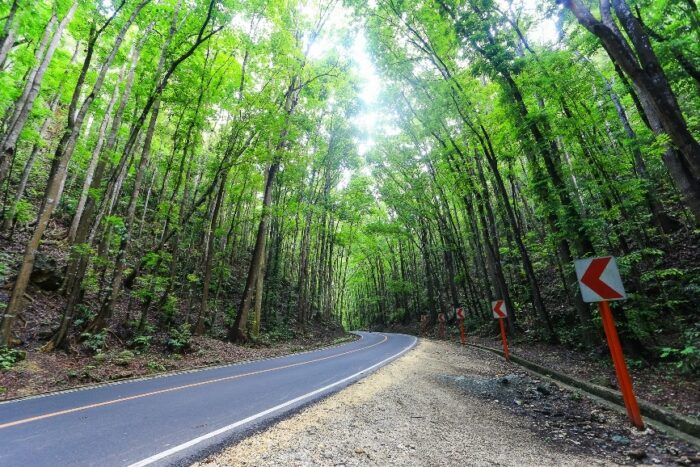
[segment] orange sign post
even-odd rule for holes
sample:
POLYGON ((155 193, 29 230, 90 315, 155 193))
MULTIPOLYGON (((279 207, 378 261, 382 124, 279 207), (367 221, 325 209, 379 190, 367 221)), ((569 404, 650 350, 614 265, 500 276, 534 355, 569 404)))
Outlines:
POLYGON ((456 317, 459 323, 460 335, 460 340, 462 345, 466 345, 466 340, 464 324, 465 316, 464 310, 462 307, 458 307, 457 309, 456 307, 456 317))
POLYGON ((492 303, 492 310, 494 318, 498 319, 504 354, 506 361, 509 361, 509 351, 507 338, 505 328, 504 321, 507 316, 507 309, 504 300, 497 300, 492 303))
POLYGON ((594 258, 575 261, 575 266, 583 301, 588 302, 597 302, 619 385, 628 415, 633 424, 640 429, 644 429, 644 425, 634 391, 610 307, 607 301, 614 300, 624 300, 626 296, 614 256, 608 257, 594 258))

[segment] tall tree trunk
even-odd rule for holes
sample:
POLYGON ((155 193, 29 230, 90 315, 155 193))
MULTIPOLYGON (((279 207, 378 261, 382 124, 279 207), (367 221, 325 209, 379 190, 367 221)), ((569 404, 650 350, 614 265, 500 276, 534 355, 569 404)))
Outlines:
POLYGON ((488 164, 494 177, 496 184, 496 192, 500 195, 505 213, 511 228, 516 245, 520 254, 523 266, 530 290, 534 308, 536 312, 542 319, 547 329, 548 337, 554 343, 558 340, 548 311, 545 307, 543 299, 541 295, 540 286, 535 274, 530 255, 522 239, 522 233, 520 229, 512 206, 509 201, 506 188, 502 178, 494 152, 490 137, 485 128, 481 125, 481 130, 486 143, 484 152, 488 164))
POLYGON ((0 34, 0 70, 3 70, 5 62, 14 42, 15 32, 15 28, 14 21, 18 7, 18 0, 13 0, 9 13, 5 21, 2 32, 0 34))
POLYGON ((35 100, 39 94, 45 73, 51 61, 60 41, 64 29, 74 16, 78 4, 75 0, 61 22, 55 27, 57 19, 54 14, 51 18, 35 54, 36 65, 30 74, 21 97, 15 104, 15 111, 8 128, 0 146, 0 186, 7 175, 10 159, 14 157, 17 142, 30 114, 35 100))
POLYGON ((228 333, 229 341, 244 341, 248 339, 247 322, 253 292, 257 279, 257 275, 261 273, 265 250, 266 236, 272 201, 272 191, 276 175, 280 167, 282 152, 287 148, 289 132, 289 120, 293 114, 298 103, 299 93, 302 87, 298 85, 299 76, 294 76, 291 80, 285 96, 285 122, 275 149, 276 157, 268 169, 263 198, 263 207, 258 227, 255 244, 246 282, 238 313, 228 333))
MULTIPOLYGON (((272 199, 272 189, 275 177, 280 165, 279 155, 268 169, 263 198, 263 204, 261 216, 258 227, 254 249, 249 268, 248 275, 238 312, 232 326, 229 330, 228 337, 230 341, 244 341, 248 340, 248 327, 247 329, 248 315, 258 274, 261 272, 263 260, 265 252, 265 246, 267 235, 267 226, 269 221, 272 199)), ((283 138, 286 138, 286 130, 284 130, 283 138)))
POLYGON ((639 177, 646 182, 646 186, 645 197, 655 223, 660 230, 665 233, 671 233, 676 231, 681 225, 668 214, 659 198, 659 188, 657 183, 649 174, 647 170, 645 161, 639 148, 636 132, 633 130, 624 107, 620 101, 619 97, 614 91, 611 84, 605 77, 601 77, 604 81, 605 88, 614 106, 619 119, 627 137, 632 143, 632 152, 635 164, 635 168, 639 177))
MULTIPOLYGON (((32 150, 25 164, 20 181, 16 189, 12 206, 16 206, 19 201, 23 198, 32 169, 37 157, 42 153, 44 148, 41 143, 35 142, 32 147, 32 150)), ((65 71, 50 103, 48 107, 52 115, 45 118, 39 130, 39 137, 45 140, 48 139, 47 133, 52 123, 55 123, 56 115, 60 102, 63 89, 70 72, 70 66, 65 71)), ((12 216, 4 216, 2 230, 7 231, 10 229, 14 220, 12 216)), ((77 59, 78 54, 80 50, 80 42, 78 41, 75 47, 74 52, 68 64, 73 65, 77 59)))
POLYGON ((215 255, 214 246, 219 215, 221 205, 226 186, 227 174, 224 174, 221 180, 220 185, 215 202, 207 234, 207 242, 205 259, 204 264, 204 276, 203 280, 202 293, 197 321, 194 331, 194 334, 198 336, 204 334, 205 328, 205 321, 207 317, 208 307, 209 292, 211 280, 213 259, 215 255))
MULTIPOLYGON (((100 190, 104 172, 112 156, 112 153, 117 141, 117 135, 121 126, 122 117, 131 93, 134 79, 138 53, 138 48, 134 47, 131 54, 131 61, 127 74, 125 86, 121 96, 119 105, 112 119, 110 130, 103 148, 104 134, 103 130, 107 124, 108 113, 100 126, 98 138, 99 157, 95 158, 96 147, 91 160, 86 175, 86 181, 90 177, 90 183, 84 192, 89 195, 90 191, 95 192, 100 190)), ((98 206, 96 196, 85 196, 84 204, 76 210, 69 232, 69 239, 73 232, 72 241, 73 245, 87 244, 88 246, 92 244, 92 239, 96 233, 96 228, 93 227, 98 206)), ((74 288, 79 288, 89 264, 89 253, 85 251, 81 254, 74 256, 68 264, 64 289, 66 296, 77 298, 80 294, 70 292, 74 288)), ((102 192, 102 207, 107 204, 110 193, 102 192)), ((65 308, 73 309, 78 303, 72 303, 70 298, 65 308)), ((118 91, 119 84, 117 82, 112 98, 118 91)), ((109 105, 115 105, 112 100, 109 105)), ((121 172, 121 166, 116 170, 121 172)))
MULTIPOLYGON (((150 112, 154 109, 159 109, 159 99, 170 78, 180 64, 192 55, 198 47, 223 28, 217 27, 205 35, 205 31, 212 17, 215 0, 211 0, 206 17, 193 44, 183 53, 173 61, 148 98, 145 105, 135 123, 132 127, 119 164, 107 186, 105 198, 111 199, 110 205, 103 204, 102 212, 110 211, 119 193, 122 182, 128 167, 127 162, 131 160, 131 156, 138 143, 140 132, 150 112)), ((105 327, 115 304, 121 292, 123 278, 125 258, 129 241, 129 232, 121 240, 108 297, 103 303, 95 319, 87 326, 87 330, 95 332, 105 327)), ((127 230, 131 228, 135 214, 136 202, 140 185, 139 179, 139 188, 132 191, 128 213, 128 221, 127 230)), ((172 38, 175 28, 176 19, 172 21, 168 42, 172 38)), ((81 282, 85 269, 84 265, 78 271, 78 277, 81 282)), ((94 231, 99 223, 102 213, 92 223, 94 231)), ((189 194, 187 189, 183 195, 183 203, 188 202, 189 194)), ((178 17, 179 1, 173 14, 174 18, 178 17)), ((147 155, 150 148, 150 139, 147 146, 143 154, 147 155)), ((181 219, 186 210, 184 204, 180 210, 181 219)), ((143 44, 144 38, 136 49, 135 56, 143 44)), ((212 190, 217 182, 214 182, 211 187, 212 190)), ((77 281, 74 287, 81 285, 77 281)), ((159 65, 163 60, 162 53, 159 65)))
MULTIPOLYGON (((99 30, 91 29, 85 60, 76 85, 68 112, 68 122, 55 153, 42 204, 39 210, 35 229, 26 246, 22 262, 0 331, 0 345, 4 345, 9 341, 14 320, 21 311, 23 298, 33 268, 35 256, 49 220, 62 194, 68 163, 73 153, 81 127, 88 110, 96 96, 101 90, 108 70, 129 28, 141 10, 150 0, 143 0, 136 7, 115 38, 111 50, 99 71, 92 89, 76 112, 77 105, 86 76, 89 69, 97 39, 121 8, 116 9, 113 14, 99 30)), ((59 334, 64 337, 70 323, 63 319, 59 329, 59 334)), ((48 350, 55 348, 56 341, 52 339, 44 348, 48 350)))
MULTIPOLYGON (((68 233, 68 240, 70 244, 74 244, 77 231, 82 218, 85 206, 88 199, 89 191, 92 186, 94 174, 101 154, 105 139, 106 131, 109 124, 113 107, 119 94, 119 85, 116 84, 97 133, 97 137, 86 172, 78 203, 68 233)), ((123 68, 120 77, 120 82, 123 77, 123 73, 127 68, 123 68)))
POLYGON ((696 221, 700 225, 700 163, 700 143, 691 133, 666 76, 655 53, 648 35, 640 21, 634 16, 625 0, 612 0, 612 7, 618 20, 627 35, 627 40, 619 29, 612 15, 610 0, 600 1, 601 20, 596 19, 585 5, 578 0, 564 0, 563 4, 570 10, 581 24, 598 38, 616 65, 620 67, 634 84, 641 100, 647 117, 650 121, 655 120, 662 127, 655 131, 663 131, 668 135, 677 151, 669 151, 664 157, 664 162, 676 186, 683 196, 696 221))
POLYGON ((255 288, 254 309, 254 317, 253 324, 251 328, 251 336, 254 338, 258 338, 260 334, 262 318, 262 311, 263 291, 265 272, 265 264, 264 261, 259 274, 258 274, 255 288))

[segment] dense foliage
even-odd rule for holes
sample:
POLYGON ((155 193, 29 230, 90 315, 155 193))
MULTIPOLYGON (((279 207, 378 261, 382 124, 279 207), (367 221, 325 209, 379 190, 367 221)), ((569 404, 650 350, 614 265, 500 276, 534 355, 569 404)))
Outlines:
POLYGON ((425 325, 434 324, 438 311, 453 316, 455 306, 465 306, 470 314, 468 328, 495 329, 490 321, 489 302, 501 297, 514 312, 509 324, 534 338, 587 346, 599 344, 601 333, 594 308, 580 299, 572 259, 609 254, 618 256, 630 300, 615 307, 626 344, 643 357, 673 356, 662 345, 692 353, 698 348, 695 302, 700 298, 697 240, 699 173, 692 167, 700 158, 697 142, 700 126, 698 12, 694 2, 611 2, 600 2, 600 11, 590 11, 598 2, 533 2, 389 0, 357 3, 356 12, 365 22, 370 44, 385 83, 381 137, 367 158, 382 208, 363 231, 358 253, 351 260, 349 319, 354 323, 412 322, 425 313, 425 325), (657 85, 663 77, 670 90, 666 104, 680 107, 675 122, 666 121, 664 103, 650 103, 650 81, 635 67, 653 72, 654 60, 662 66, 654 72, 657 85), (534 42, 546 18, 557 23, 558 37, 534 42), (671 135, 671 124, 682 126, 691 141, 684 151, 671 135), (610 30, 631 56, 627 63, 606 39, 610 30), (642 46, 650 40, 654 56, 642 46))
POLYGON ((182 352, 195 334, 241 341, 265 333, 279 337, 316 319, 338 319, 347 327, 420 322, 431 327, 440 311, 452 316, 457 305, 468 308, 469 328, 490 326, 489 301, 502 297, 509 304, 511 330, 554 342, 593 345, 601 339, 596 316, 579 295, 572 264, 574 258, 612 254, 619 257, 630 299, 616 308, 626 342, 641 355, 697 358, 698 338, 695 305, 700 299, 700 268, 696 226, 700 218, 700 16, 694 0, 505 2, 489 0, 257 1, 220 0, 4 0, 0 6, 0 186, 3 245, 22 245, 23 257, 0 256, 9 291, 0 328, 0 347, 25 340, 18 323, 27 322, 25 297, 37 262, 47 255, 67 266, 58 286, 62 310, 45 339, 44 350, 68 347, 74 342, 100 347, 108 330, 124 337, 135 347, 147 347, 156 327, 168 331, 170 349, 182 352), (358 36, 365 38, 383 84, 379 101, 370 105, 360 98, 365 81, 353 59, 358 36), (559 38, 531 41, 544 21, 557 21, 559 38), (375 128, 358 129, 358 119, 376 118, 375 128))

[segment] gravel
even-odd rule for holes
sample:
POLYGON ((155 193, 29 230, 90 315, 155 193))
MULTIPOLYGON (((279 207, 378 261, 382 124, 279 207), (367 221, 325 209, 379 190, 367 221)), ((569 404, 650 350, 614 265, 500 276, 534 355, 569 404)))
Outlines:
POLYGON ((508 386, 519 386, 521 376, 512 376, 513 367, 498 359, 470 349, 462 349, 443 342, 422 340, 416 349, 365 379, 293 416, 243 440, 204 460, 197 466, 262 465, 330 466, 351 465, 515 465, 519 466, 568 465, 613 465, 609 458, 576 451, 565 442, 549 440, 538 431, 531 429, 532 421, 509 410, 499 404, 485 401, 482 394, 492 389, 497 390, 510 397, 508 386))

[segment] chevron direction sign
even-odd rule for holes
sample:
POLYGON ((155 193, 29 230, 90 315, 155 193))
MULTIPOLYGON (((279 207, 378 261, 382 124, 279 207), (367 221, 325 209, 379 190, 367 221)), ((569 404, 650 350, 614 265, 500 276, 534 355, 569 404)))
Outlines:
POLYGON ((603 257, 584 259, 574 261, 575 268, 580 287, 582 298, 584 302, 596 302, 618 300, 623 300, 627 298, 618 269, 615 258, 611 256, 603 257))
POLYGON ((506 361, 509 361, 509 350, 506 332, 505 328, 504 321, 508 314, 507 308, 504 300, 497 300, 491 302, 493 317, 498 320, 500 332, 502 340, 503 350, 506 361))
POLYGON ((644 429, 644 424, 622 350, 611 309, 608 302, 614 300, 624 300, 626 295, 618 269, 615 258, 611 256, 576 260, 574 263, 583 302, 597 302, 603 326, 618 380, 618 385, 622 394, 629 418, 638 429, 644 429))
POLYGON ((493 317, 497 319, 506 318, 508 314, 504 299, 491 302, 492 306, 493 317))

